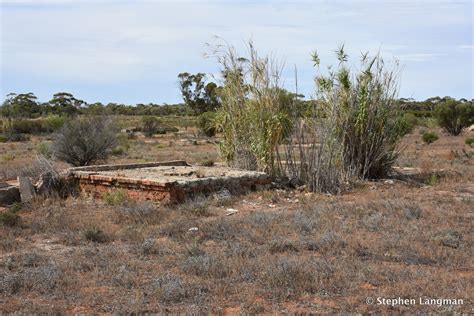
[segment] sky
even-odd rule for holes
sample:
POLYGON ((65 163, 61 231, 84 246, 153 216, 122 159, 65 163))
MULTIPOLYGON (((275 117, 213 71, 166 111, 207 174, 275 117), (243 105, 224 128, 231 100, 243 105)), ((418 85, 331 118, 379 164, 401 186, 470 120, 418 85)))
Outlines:
POLYGON ((210 51, 206 43, 217 44, 219 36, 244 55, 246 42, 251 39, 261 54, 269 54, 284 62, 284 86, 289 90, 295 90, 294 69, 296 64, 298 74, 298 90, 309 98, 315 93, 314 78, 316 71, 311 60, 311 51, 318 50, 323 67, 335 63, 334 50, 343 43, 350 57, 350 65, 356 70, 361 52, 379 53, 387 60, 399 59, 401 70, 399 96, 421 100, 435 96, 448 96, 473 99, 474 54, 473 49, 473 1, 422 1, 418 0, 403 1, 202 1, 60 0, 0 0, 0 93, 3 100, 8 93, 34 92, 40 101, 50 100, 53 94, 60 91, 66 91, 87 102, 112 102, 128 104, 147 103, 181 103, 177 76, 180 72, 219 74, 219 65, 215 59, 204 57, 210 51))

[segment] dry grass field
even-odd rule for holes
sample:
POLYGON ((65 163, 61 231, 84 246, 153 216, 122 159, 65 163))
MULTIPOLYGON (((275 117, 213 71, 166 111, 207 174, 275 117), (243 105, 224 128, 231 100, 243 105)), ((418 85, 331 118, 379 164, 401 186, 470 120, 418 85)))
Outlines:
MULTIPOLYGON (((455 137, 440 133, 440 139, 429 145, 422 143, 419 128, 404 138, 398 166, 421 169, 419 176, 360 183, 350 192, 334 196, 279 189, 248 193, 240 196, 215 196, 199 198, 181 205, 103 201, 80 197, 39 199, 30 205, 21 205, 19 222, 12 226, 0 226, 0 310, 6 313, 202 313, 225 314, 318 313, 473 313, 473 271, 474 148, 463 143, 468 134, 455 137), (415 305, 377 304, 377 298, 417 299, 415 305), (463 304, 419 304, 425 299, 463 299, 463 304), (225 216, 228 208, 239 210, 231 216, 225 216)), ((147 138, 139 137, 127 141, 126 150, 112 157, 110 163, 137 162, 183 159, 193 164, 219 163, 218 150, 213 142, 197 136, 193 127, 179 132, 147 138)), ((0 178, 8 180, 31 170, 41 143, 50 141, 45 137, 32 137, 30 142, 0 144, 0 178)))

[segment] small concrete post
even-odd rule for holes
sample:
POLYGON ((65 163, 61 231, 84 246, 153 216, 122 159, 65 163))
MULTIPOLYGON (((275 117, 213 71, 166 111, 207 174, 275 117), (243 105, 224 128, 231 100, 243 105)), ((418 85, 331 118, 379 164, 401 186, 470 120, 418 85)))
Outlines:
POLYGON ((19 187, 21 200, 23 202, 31 202, 35 195, 35 189, 31 182, 29 178, 20 176, 18 176, 19 187))

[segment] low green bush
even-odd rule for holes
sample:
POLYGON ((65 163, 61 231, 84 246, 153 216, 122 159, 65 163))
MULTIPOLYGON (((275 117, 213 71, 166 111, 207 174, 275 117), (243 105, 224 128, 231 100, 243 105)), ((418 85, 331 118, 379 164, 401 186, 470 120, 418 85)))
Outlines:
POLYGON ((100 229, 96 227, 91 227, 86 230, 85 229, 84 236, 87 240, 99 243, 103 243, 108 241, 109 239, 107 235, 100 229))
POLYGON ((474 144, 474 137, 467 137, 465 140, 465 144, 470 145, 470 146, 474 144))
POLYGON ((406 112, 409 113, 413 115, 418 118, 429 118, 433 116, 433 111, 427 110, 410 110, 406 112))
POLYGON ((215 163, 213 159, 208 159, 204 160, 201 164, 202 166, 207 167, 211 167, 215 165, 215 163))
POLYGON ((64 117, 59 115, 50 115, 45 119, 43 124, 45 129, 49 132, 54 132, 58 130, 64 125, 65 121, 64 117))
POLYGON ((431 174, 425 181, 425 184, 431 186, 437 185, 438 184, 440 179, 438 178, 440 177, 435 174, 431 174))
POLYGON ((426 144, 430 144, 434 142, 439 139, 438 135, 436 133, 432 132, 424 132, 422 135, 422 139, 426 144))
POLYGON ((436 117, 438 121, 440 127, 444 128, 448 132, 453 135, 458 135, 467 127, 474 123, 474 106, 472 101, 466 101, 464 102, 449 98, 445 101, 438 104, 436 108, 436 117))
POLYGON ((126 153, 126 149, 125 148, 121 146, 118 146, 112 149, 112 155, 117 156, 124 155, 122 154, 126 153))
POLYGON ((14 154, 10 153, 6 152, 8 153, 6 153, 2 155, 2 159, 4 162, 8 162, 12 161, 17 157, 14 154))
POLYGON ((198 126, 203 134, 209 137, 211 137, 215 136, 217 132, 216 125, 216 113, 214 112, 204 112, 198 116, 198 126))
POLYGON ((43 121, 39 120, 17 119, 19 120, 14 120, 12 123, 12 131, 13 133, 22 134, 41 134, 47 132, 47 130, 44 126, 43 121))
POLYGON ((8 137, 4 135, 0 135, 0 143, 4 143, 8 141, 8 137))
POLYGON ((122 147, 126 152, 130 147, 130 142, 129 144, 130 135, 133 135, 133 133, 131 133, 121 132, 117 134, 117 141, 120 147, 122 147))
POLYGON ((31 138, 27 135, 19 133, 11 133, 7 135, 8 141, 13 142, 23 142, 31 140, 29 139, 31 138))
POLYGON ((128 201, 129 199, 128 195, 126 191, 122 189, 118 189, 120 190, 110 191, 112 192, 106 192, 103 196, 103 200, 106 204, 115 206, 117 205, 121 205, 128 201))
POLYGON ((38 153, 46 157, 51 157, 51 150, 50 145, 48 142, 42 141, 36 145, 36 149, 38 153))
POLYGON ((159 124, 159 120, 154 116, 143 116, 142 119, 142 126, 141 130, 146 136, 150 137, 158 132, 159 124))
POLYGON ((19 216, 16 212, 9 210, 8 211, 0 213, 0 224, 11 227, 16 225, 19 221, 19 216))
POLYGON ((414 114, 410 113, 404 113, 401 120, 400 124, 400 128, 401 128, 403 134, 408 134, 412 132, 414 128, 418 123, 418 119, 414 114))

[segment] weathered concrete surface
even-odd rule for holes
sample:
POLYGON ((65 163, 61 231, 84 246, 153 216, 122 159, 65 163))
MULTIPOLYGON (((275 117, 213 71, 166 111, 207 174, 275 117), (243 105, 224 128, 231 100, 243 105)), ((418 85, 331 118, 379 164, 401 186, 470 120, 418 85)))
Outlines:
POLYGON ((20 192, 18 187, 5 184, 1 183, 3 184, 0 184, 0 206, 7 206, 12 204, 16 202, 20 202, 20 192))
POLYGON ((270 183, 269 178, 265 173, 221 167, 207 167, 189 166, 185 161, 173 161, 169 162, 163 162, 140 164, 118 165, 109 165, 75 168, 69 169, 69 174, 78 180, 80 188, 83 192, 91 194, 99 199, 104 193, 119 189, 125 189, 130 197, 137 200, 153 200, 157 201, 168 200, 172 202, 181 202, 187 197, 191 197, 197 194, 208 194, 226 189, 232 192, 238 192, 257 189, 270 183))
POLYGON ((22 203, 23 202, 31 202, 33 199, 35 195, 35 189, 29 178, 19 176, 18 178, 20 195, 22 203))

